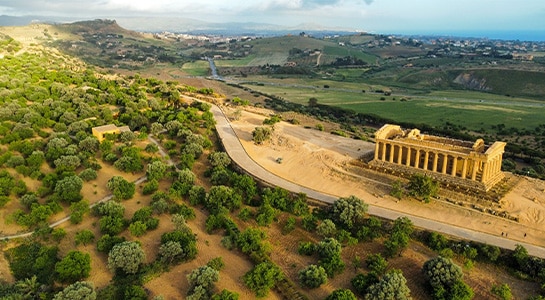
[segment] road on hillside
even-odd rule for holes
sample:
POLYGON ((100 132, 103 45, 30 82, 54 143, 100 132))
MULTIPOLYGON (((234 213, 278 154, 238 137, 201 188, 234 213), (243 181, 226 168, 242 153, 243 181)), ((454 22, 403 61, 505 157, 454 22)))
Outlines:
MULTIPOLYGON (((295 193, 305 193, 309 198, 327 203, 333 203, 339 196, 322 193, 312 189, 307 188, 273 174, 265 169, 256 162, 248 155, 227 118, 221 109, 217 105, 212 105, 211 111, 214 115, 216 122, 216 128, 220 139, 226 151, 236 165, 237 165, 253 176, 271 185, 280 187, 295 193)), ((403 212, 395 211, 368 204, 369 206, 368 213, 373 215, 392 220, 402 217, 407 217, 412 221, 415 226, 457 237, 462 239, 485 243, 508 249, 514 249, 517 244, 524 246, 530 255, 545 258, 545 248, 534 245, 497 236, 490 234, 439 222, 403 212)))

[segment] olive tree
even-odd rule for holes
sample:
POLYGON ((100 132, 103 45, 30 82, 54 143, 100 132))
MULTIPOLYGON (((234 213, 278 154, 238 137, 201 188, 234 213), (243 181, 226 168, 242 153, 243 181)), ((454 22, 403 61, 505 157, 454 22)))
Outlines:
POLYGON ((269 262, 263 262, 257 265, 243 276, 243 280, 247 287, 255 293, 257 297, 263 297, 267 296, 270 289, 275 285, 278 280, 282 279, 283 275, 279 267, 269 262))
POLYGON ((364 298, 366 300, 381 299, 404 300, 412 299, 410 296, 410 291, 407 285, 407 281, 403 275, 400 270, 392 270, 387 273, 376 283, 370 286, 367 293, 364 298))
POLYGON ((408 186, 409 193, 413 196, 423 199, 427 202, 430 200, 430 197, 435 196, 439 190, 439 183, 431 177, 425 175, 419 174, 414 174, 410 179, 408 186))
POLYGON ((82 281, 78 281, 68 286, 62 291, 58 293, 54 296, 53 300, 96 300, 97 296, 92 282, 82 281))
POLYGON ((439 256, 425 262, 422 269, 432 289, 434 299, 471 299, 473 295, 473 291, 462 280, 463 274, 461 268, 452 262, 450 259, 439 256))
POLYGON ((231 161, 231 160, 227 154, 228 153, 222 152, 213 152, 208 156, 208 160, 212 166, 212 167, 216 167, 225 168, 230 165, 231 161))
POLYGON ((335 223, 329 219, 324 219, 316 228, 316 230, 317 234, 323 237, 334 237, 337 231, 335 223))
POLYGON ((334 202, 332 209, 332 215, 334 220, 343 225, 346 229, 350 230, 356 225, 363 224, 368 209, 368 205, 358 198, 354 196, 350 196, 346 198, 340 198, 334 202))
POLYGON ((125 273, 130 274, 135 274, 138 270, 140 266, 145 260, 145 254, 139 243, 130 241, 125 241, 114 246, 108 255, 108 267, 113 271, 121 270, 125 273))
POLYGON ((256 127, 252 133, 254 143, 259 144, 261 144, 270 138, 272 134, 272 130, 270 128, 266 127, 256 127))
POLYGON ((300 270, 298 274, 299 279, 302 285, 311 288, 316 288, 323 284, 327 282, 327 274, 324 268, 320 266, 314 265, 310 265, 300 270))
POLYGON ((61 200, 69 202, 76 202, 82 200, 81 190, 83 186, 83 180, 79 177, 74 175, 72 176, 68 176, 60 180, 55 184, 55 188, 54 190, 61 200))
POLYGON ((219 272, 211 267, 204 265, 195 269, 187 275, 187 279, 190 285, 190 293, 198 286, 203 287, 206 291, 211 291, 215 285, 213 284, 219 280, 219 272))
POLYGON ((56 263, 55 268, 55 272, 57 273, 59 281, 64 282, 75 282, 81 279, 88 278, 91 268, 90 261, 91 263, 90 255, 79 251, 70 251, 62 260, 56 263))
POLYGON ((112 192, 116 198, 126 200, 132 198, 135 192, 135 184, 127 181, 126 179, 121 176, 116 175, 109 179, 107 183, 107 186, 112 192))
POLYGON ((146 173, 149 181, 154 179, 158 180, 162 179, 165 175, 166 171, 168 167, 169 166, 164 163, 156 160, 148 164, 146 173))
POLYGON ((168 241, 160 246, 159 250, 159 254, 160 260, 166 263, 171 263, 184 257, 184 254, 182 246, 178 242, 172 241, 168 241))
POLYGON ((357 300, 356 296, 353 293, 353 292, 348 289, 335 289, 330 295, 325 298, 325 300, 357 300))

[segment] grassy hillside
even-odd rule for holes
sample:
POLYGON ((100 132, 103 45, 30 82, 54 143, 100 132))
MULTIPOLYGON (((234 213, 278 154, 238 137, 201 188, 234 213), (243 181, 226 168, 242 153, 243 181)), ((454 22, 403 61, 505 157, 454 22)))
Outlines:
POLYGON ((251 48, 249 57, 233 60, 221 60, 217 61, 218 67, 232 67, 274 65, 283 65, 289 61, 293 61, 303 66, 312 67, 316 65, 318 61, 318 54, 313 53, 317 51, 323 55, 320 58, 320 64, 330 64, 336 61, 337 58, 342 58, 348 56, 352 56, 368 63, 373 63, 376 57, 357 49, 340 45, 334 41, 318 39, 305 36, 284 36, 280 37, 276 37, 259 39, 246 42, 242 44, 251 48))
POLYGON ((189 60, 178 54, 178 48, 183 46, 174 42, 155 39, 136 32, 127 30, 121 27, 114 20, 95 20, 93 21, 87 21, 57 25, 53 29, 72 35, 67 39, 61 39, 54 42, 53 45, 72 55, 77 56, 89 63, 107 68, 137 69, 163 63, 172 64, 180 64, 189 60))

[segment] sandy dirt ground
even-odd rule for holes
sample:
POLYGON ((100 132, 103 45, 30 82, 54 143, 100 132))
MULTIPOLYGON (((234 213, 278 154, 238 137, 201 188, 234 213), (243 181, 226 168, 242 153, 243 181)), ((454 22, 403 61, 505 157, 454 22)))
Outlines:
POLYGON ((420 216, 467 228, 500 236, 504 233, 509 233, 509 238, 541 246, 545 245, 545 182, 528 178, 521 178, 517 184, 500 202, 503 209, 513 216, 519 217, 520 221, 516 222, 447 203, 439 201, 433 201, 427 204, 413 199, 404 199, 400 201, 388 195, 389 188, 382 183, 367 179, 350 172, 346 167, 353 160, 374 149, 374 144, 357 140, 335 136, 329 133, 281 122, 274 125, 274 133, 270 141, 258 146, 252 142, 251 132, 258 126, 262 126, 263 119, 269 112, 265 111, 260 114, 244 111, 238 120, 232 121, 232 125, 250 157, 269 171, 288 180, 321 192, 340 197, 354 195, 368 203, 398 211, 420 216), (277 163, 276 159, 282 157, 282 164, 277 163))

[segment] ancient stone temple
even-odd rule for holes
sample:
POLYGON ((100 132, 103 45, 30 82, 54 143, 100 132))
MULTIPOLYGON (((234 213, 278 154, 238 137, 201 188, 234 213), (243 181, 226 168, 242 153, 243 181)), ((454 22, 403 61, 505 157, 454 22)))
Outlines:
POLYGON ((502 157, 506 143, 497 141, 488 147, 482 139, 471 142, 423 134, 417 129, 403 130, 397 125, 386 124, 375 133, 375 141, 376 139, 374 158, 369 164, 376 167, 382 167, 403 173, 424 173, 450 185, 487 191, 505 176, 501 171, 502 157))

